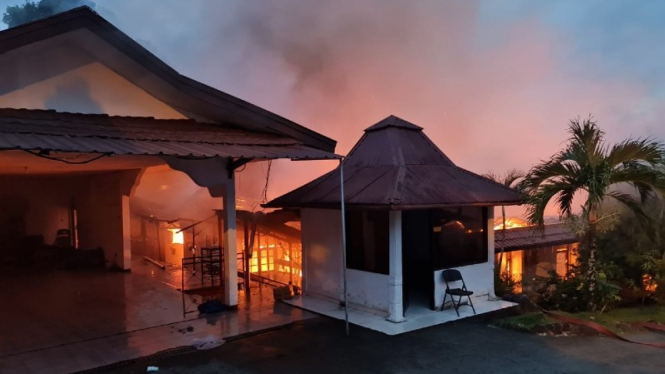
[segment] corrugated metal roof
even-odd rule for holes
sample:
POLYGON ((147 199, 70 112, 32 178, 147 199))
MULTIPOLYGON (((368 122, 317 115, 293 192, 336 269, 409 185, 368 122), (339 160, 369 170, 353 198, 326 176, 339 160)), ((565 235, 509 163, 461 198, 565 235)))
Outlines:
POLYGON ((525 227, 509 229, 505 230, 505 240, 503 237, 503 231, 499 230, 495 231, 495 251, 499 251, 502 246, 505 251, 509 251, 559 245, 577 243, 579 240, 569 227, 564 224, 551 224, 545 226, 541 231, 535 227, 525 227))
MULTIPOLYGON (((391 209, 413 209, 429 207, 477 205, 481 206, 504 205, 512 205, 521 203, 521 196, 515 191, 481 176, 458 167, 424 134, 422 128, 392 116, 367 129, 344 161, 345 191, 345 201, 349 206, 384 207, 391 209)), ((301 187, 266 204, 267 207, 338 207, 340 203, 340 175, 338 168, 301 187)))
POLYGON ((282 158, 305 159, 326 159, 337 158, 334 154, 318 150, 305 145, 300 141, 288 137, 249 131, 211 123, 203 123, 188 119, 157 119, 149 117, 125 117, 96 114, 62 113, 50 110, 0 109, 0 150, 46 150, 51 151, 141 155, 172 155, 176 156, 254 158, 269 159, 282 158))

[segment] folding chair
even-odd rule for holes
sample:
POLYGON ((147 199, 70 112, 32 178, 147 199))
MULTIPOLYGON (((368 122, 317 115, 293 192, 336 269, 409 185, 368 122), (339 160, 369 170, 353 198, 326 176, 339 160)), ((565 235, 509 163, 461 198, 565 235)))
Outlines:
POLYGON ((474 292, 467 290, 466 286, 461 274, 458 270, 450 269, 442 271, 442 277, 446 285, 446 288, 443 302, 441 306, 441 310, 443 310, 446 302, 447 296, 450 295, 451 297, 451 301, 459 318, 459 312, 458 310, 461 303, 462 298, 466 296, 468 299, 469 304, 472 308, 475 316, 476 312, 470 297, 474 292), (462 288, 450 288, 450 283, 459 282, 457 281, 462 281, 462 288), (453 296, 460 296, 456 304, 453 296))

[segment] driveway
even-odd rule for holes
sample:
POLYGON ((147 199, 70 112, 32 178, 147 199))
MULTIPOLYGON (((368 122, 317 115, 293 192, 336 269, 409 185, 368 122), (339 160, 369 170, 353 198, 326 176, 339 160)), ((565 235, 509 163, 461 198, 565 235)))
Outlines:
POLYGON ((192 373, 196 374, 219 373, 335 373, 582 373, 662 373, 665 369, 665 350, 627 343, 601 337, 549 337, 532 335, 489 327, 483 322, 462 321, 397 336, 388 336, 351 325, 351 337, 344 336, 344 323, 321 317, 302 322, 273 332, 229 342, 216 349, 151 360, 147 360, 108 371, 112 373, 145 373, 148 365, 159 366, 159 373, 192 373))

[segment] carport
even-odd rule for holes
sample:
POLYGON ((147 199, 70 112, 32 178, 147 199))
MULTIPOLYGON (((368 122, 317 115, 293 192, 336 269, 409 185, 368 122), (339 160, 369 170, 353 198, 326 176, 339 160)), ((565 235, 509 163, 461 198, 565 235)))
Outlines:
MULTIPOLYGON (((283 158, 299 160, 336 158, 334 154, 309 147, 291 138, 191 120, 162 120, 152 118, 63 113, 48 110, 0 109, 0 229, 2 261, 0 265, 1 296, 4 301, 0 362, 14 356, 79 342, 183 321, 179 292, 176 288, 179 268, 173 266, 164 271, 132 255, 132 228, 131 199, 146 170, 157 166, 187 174, 195 188, 207 190, 212 202, 219 202, 209 209, 222 212, 220 231, 205 238, 210 246, 220 246, 226 259, 238 259, 236 239, 235 169, 250 162, 283 158), (103 253, 104 267, 92 270, 89 263, 61 265, 62 247, 73 253, 103 253)), ((223 261, 223 298, 229 309, 241 308, 255 319, 283 323, 290 322, 299 312, 283 312, 275 318, 270 290, 254 285, 238 303, 238 260, 223 261)), ((244 321, 239 331, 250 326, 244 321)))

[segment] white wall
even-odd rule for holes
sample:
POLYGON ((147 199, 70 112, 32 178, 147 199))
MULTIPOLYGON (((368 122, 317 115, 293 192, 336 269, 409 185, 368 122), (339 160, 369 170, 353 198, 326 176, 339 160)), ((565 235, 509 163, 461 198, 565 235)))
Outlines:
POLYGON ((102 64, 91 59, 89 55, 83 54, 64 43, 55 48, 49 50, 50 62, 46 67, 42 64, 30 62, 41 52, 36 50, 13 51, 11 57, 5 56, 0 60, 6 68, 5 74, 10 73, 10 77, 0 76, 0 107, 39 109, 52 109, 60 111, 90 113, 104 113, 113 115, 148 116, 159 118, 185 118, 182 114, 152 96, 102 64))
MULTIPOLYGON (((303 275, 303 282, 306 294, 320 295, 340 300, 343 298, 341 222, 341 212, 337 210, 315 209, 303 209, 301 215, 302 239, 304 264, 303 275)), ((389 307, 389 276, 352 269, 347 269, 348 300, 352 304, 357 304, 380 311, 387 312, 389 307)))
POLYGON ((366 272, 353 269, 347 269, 348 300, 352 304, 357 304, 372 308, 384 312, 388 312, 389 308, 389 275, 366 272))
POLYGON ((337 210, 309 209, 301 209, 301 223, 304 267, 303 272, 303 283, 307 294, 327 296, 331 298, 340 299, 342 279, 341 224, 341 213, 337 210))

